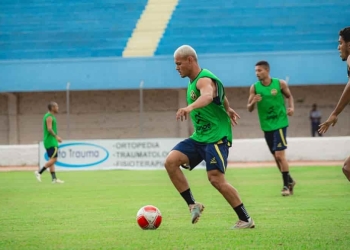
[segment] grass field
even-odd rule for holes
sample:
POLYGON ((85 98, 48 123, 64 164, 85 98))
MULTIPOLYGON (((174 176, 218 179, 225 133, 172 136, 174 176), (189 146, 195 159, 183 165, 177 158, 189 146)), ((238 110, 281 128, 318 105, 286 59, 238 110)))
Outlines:
POLYGON ((294 197, 280 197, 281 177, 276 168, 228 169, 227 178, 239 191, 248 211, 255 221, 257 228, 238 231, 229 230, 237 219, 232 209, 218 192, 208 183, 205 170, 197 170, 186 172, 196 199, 205 204, 206 208, 198 224, 192 225, 186 204, 172 186, 165 171, 131 171, 59 172, 58 177, 66 181, 64 185, 51 184, 49 173, 44 174, 42 183, 37 182, 32 172, 5 172, 0 174, 0 249, 10 250, 15 249, 187 249, 336 249, 350 249, 350 186, 339 167, 296 167, 291 170, 297 182, 294 197), (162 211, 163 221, 159 229, 152 231, 143 231, 136 223, 136 213, 140 207, 149 204, 155 205, 162 211))

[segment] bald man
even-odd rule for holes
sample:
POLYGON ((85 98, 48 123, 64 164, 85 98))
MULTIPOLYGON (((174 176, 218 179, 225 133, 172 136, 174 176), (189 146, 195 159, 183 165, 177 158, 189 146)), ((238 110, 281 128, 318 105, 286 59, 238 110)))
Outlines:
POLYGON ((190 117, 195 129, 193 134, 189 138, 182 141, 175 146, 168 155, 165 162, 165 167, 170 178, 174 186, 186 202, 190 210, 193 224, 197 222, 204 209, 204 205, 195 201, 186 178, 180 168, 180 166, 191 171, 200 163, 204 160, 206 164, 207 175, 210 182, 222 195, 231 206, 236 213, 239 219, 232 229, 255 228, 254 222, 247 212, 241 200, 237 191, 225 178, 225 174, 227 166, 227 160, 232 141, 232 130, 231 125, 236 125, 239 117, 237 113, 231 108, 225 94, 224 87, 220 79, 207 69, 201 69, 198 63, 197 55, 194 49, 187 45, 183 45, 176 50, 174 54, 174 60, 176 65, 176 69, 182 78, 188 77, 190 79, 187 90, 187 100, 188 106, 179 109, 176 114, 176 119, 183 121, 190 117))
POLYGON ((38 181, 41 182, 41 175, 46 169, 50 169, 52 179, 52 183, 56 183, 61 184, 65 182, 56 177, 55 167, 54 164, 56 163, 58 155, 58 143, 63 141, 57 134, 57 123, 56 119, 55 114, 57 114, 59 109, 57 102, 50 102, 48 105, 48 112, 44 115, 43 120, 43 140, 44 146, 47 152, 47 155, 49 159, 45 166, 40 169, 40 171, 35 171, 35 175, 38 181))

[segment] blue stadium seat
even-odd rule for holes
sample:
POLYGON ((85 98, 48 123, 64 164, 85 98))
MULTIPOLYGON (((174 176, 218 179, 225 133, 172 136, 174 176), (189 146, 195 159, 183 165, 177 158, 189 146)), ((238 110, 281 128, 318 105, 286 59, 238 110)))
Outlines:
POLYGON ((175 10, 156 51, 155 55, 171 55, 177 47, 183 44, 188 44, 194 47, 199 54, 208 53, 214 54, 221 53, 276 51, 325 50, 334 50, 337 46, 338 30, 350 24, 350 2, 339 0, 330 1, 326 0, 296 0, 284 1, 280 0, 272 1, 252 0, 240 1, 236 0, 230 1, 220 0, 214 1, 204 0, 199 2, 194 0, 180 0, 175 10))
MULTIPOLYGON (((221 53, 276 51, 318 50, 334 50, 337 46, 337 34, 339 29, 350 24, 350 2, 341 0, 291 0, 287 1, 237 0, 228 1, 224 0, 210 1, 180 0, 158 46, 155 55, 171 55, 177 47, 183 44, 191 44, 199 54, 208 53, 216 54, 221 53)), ((30 0, 1 0, 0 5, 0 60, 29 59, 79 58, 98 57, 120 57, 148 0, 94 0, 90 1, 82 0, 30 0)))
POLYGON ((0 5, 0 60, 19 59, 40 59, 63 58, 104 57, 121 56, 128 40, 148 0, 95 0, 91 1, 81 0, 34 0, 30 1, 22 0, 1 0, 0 5))

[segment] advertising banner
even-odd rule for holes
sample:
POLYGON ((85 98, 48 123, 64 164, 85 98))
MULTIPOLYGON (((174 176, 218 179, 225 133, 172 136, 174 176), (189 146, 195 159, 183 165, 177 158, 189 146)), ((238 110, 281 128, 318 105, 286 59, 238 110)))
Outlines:
MULTIPOLYGON (((169 138, 165 139, 139 139, 117 140, 91 140, 65 141, 59 145, 58 152, 58 159, 55 165, 58 170, 92 170, 115 169, 128 169, 132 170, 149 169, 164 169, 165 158, 173 147, 183 139, 175 138, 169 138)), ((39 149, 39 158, 40 166, 43 166, 49 159, 42 142, 40 142, 39 149)), ((205 166, 203 161, 197 168, 205 166)))

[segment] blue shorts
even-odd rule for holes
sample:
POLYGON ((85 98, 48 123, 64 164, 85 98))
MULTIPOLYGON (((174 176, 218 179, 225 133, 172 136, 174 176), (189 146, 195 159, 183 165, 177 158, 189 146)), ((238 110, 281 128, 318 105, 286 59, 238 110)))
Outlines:
POLYGON ((287 141, 286 137, 287 133, 287 127, 285 127, 280 129, 272 131, 264 132, 266 141, 268 146, 271 153, 274 154, 275 151, 281 151, 287 149, 287 141))
POLYGON ((206 144, 198 142, 190 138, 189 138, 182 141, 175 146, 172 150, 176 150, 181 152, 187 156, 189 160, 189 166, 183 164, 182 167, 191 170, 193 169, 204 160, 206 163, 206 170, 208 171, 217 169, 224 173, 225 173, 227 165, 227 160, 229 153, 229 148, 231 147, 231 143, 225 138, 215 143, 206 144))
POLYGON ((50 147, 52 148, 47 148, 46 150, 48 157, 48 158, 52 159, 53 158, 57 158, 58 156, 58 148, 56 147, 50 147))

